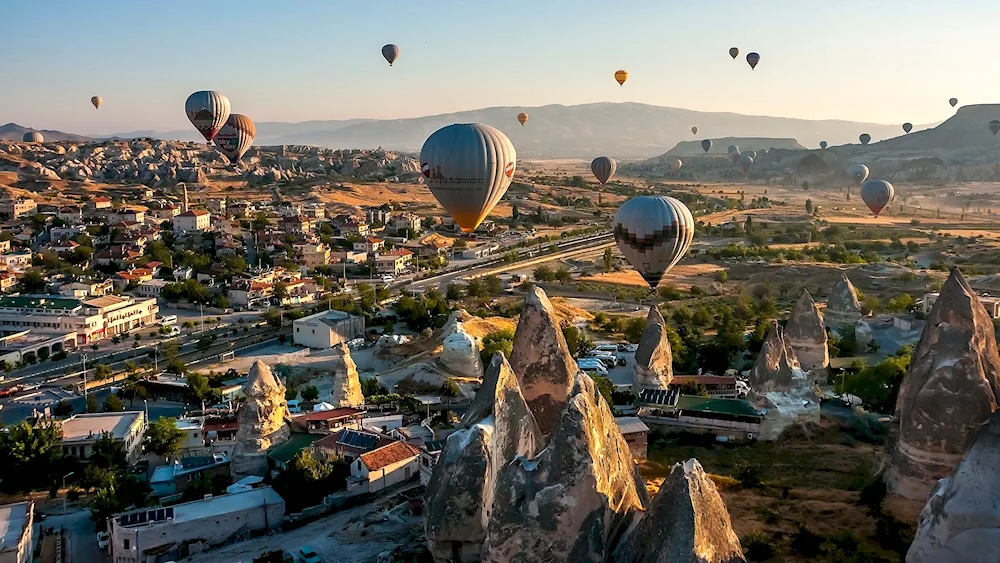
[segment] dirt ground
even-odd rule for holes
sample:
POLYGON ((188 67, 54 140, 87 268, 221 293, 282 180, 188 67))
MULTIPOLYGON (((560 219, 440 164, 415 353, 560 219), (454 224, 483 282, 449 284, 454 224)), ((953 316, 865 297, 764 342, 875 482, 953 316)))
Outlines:
MULTIPOLYGON (((706 281, 713 273, 724 269, 723 267, 713 264, 678 264, 664 278, 663 284, 673 284, 677 286, 684 286, 706 281)), ((603 273, 580 277, 578 281, 585 281, 610 284, 631 286, 643 288, 649 287, 636 270, 626 269, 619 272, 603 273)))

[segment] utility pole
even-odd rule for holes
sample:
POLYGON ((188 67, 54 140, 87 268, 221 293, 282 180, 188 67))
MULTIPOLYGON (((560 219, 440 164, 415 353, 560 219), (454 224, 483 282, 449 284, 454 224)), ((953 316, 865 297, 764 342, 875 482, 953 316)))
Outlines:
POLYGON ((83 383, 85 402, 88 398, 87 381, 87 367, 86 369, 87 354, 82 354, 83 379, 84 383, 83 383))

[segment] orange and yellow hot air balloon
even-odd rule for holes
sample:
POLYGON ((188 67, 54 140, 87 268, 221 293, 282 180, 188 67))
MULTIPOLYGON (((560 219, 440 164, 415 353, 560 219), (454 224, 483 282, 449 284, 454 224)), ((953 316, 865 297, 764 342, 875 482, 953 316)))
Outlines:
POLYGON ((623 85, 627 80, 629 75, 627 71, 623 70, 619 70, 615 72, 615 78, 619 85, 623 85))
POLYGON ((518 114, 517 118, 519 122, 520 122, 522 126, 528 121, 528 114, 523 112, 522 112, 518 114))

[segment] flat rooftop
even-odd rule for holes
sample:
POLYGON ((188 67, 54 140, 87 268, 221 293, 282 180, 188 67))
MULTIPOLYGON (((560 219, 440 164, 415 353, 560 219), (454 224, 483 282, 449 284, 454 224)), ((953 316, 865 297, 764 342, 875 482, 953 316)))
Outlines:
POLYGON ((190 430, 201 429, 203 426, 203 420, 196 418, 181 418, 176 420, 176 427, 181 430, 190 430))
POLYGON ((62 442, 89 440, 100 436, 103 432, 111 433, 115 439, 122 439, 127 433, 129 428, 139 417, 143 416, 143 411, 127 411, 112 413, 92 413, 75 415, 62 423, 62 442))
POLYGON ((104 308, 120 304, 128 301, 130 299, 111 295, 104 296, 91 299, 82 302, 89 307, 98 308, 104 308))
POLYGON ((78 307, 82 304, 79 300, 65 297, 60 295, 50 296, 28 295, 30 296, 8 296, 0 297, 0 308, 28 308, 50 310, 71 310, 78 307))
POLYGON ((32 503, 30 501, 4 505, 0 505, 0 552, 11 550, 16 550, 28 522, 32 503))
POLYGON ((218 496, 205 500, 195 501, 174 506, 174 523, 178 524, 183 522, 192 521, 223 515, 246 509, 263 506, 265 502, 269 505, 284 503, 282 497, 269 486, 248 491, 218 496))

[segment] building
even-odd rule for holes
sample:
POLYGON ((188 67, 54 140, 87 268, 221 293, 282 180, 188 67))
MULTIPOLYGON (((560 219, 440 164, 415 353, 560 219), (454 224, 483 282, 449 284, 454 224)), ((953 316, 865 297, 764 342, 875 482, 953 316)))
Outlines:
POLYGON ((670 383, 670 388, 677 388, 681 394, 694 395, 704 392, 713 398, 737 399, 738 395, 737 386, 737 379, 733 377, 709 375, 674 375, 670 383))
POLYGON ((14 251, 0 254, 0 267, 11 270, 18 270, 30 267, 32 260, 32 253, 29 251, 14 251))
POLYGON ((99 297, 111 292, 114 288, 112 279, 102 281, 88 280, 80 280, 59 286, 59 294, 65 296, 80 299, 88 297, 99 297))
POLYGON ((385 249, 385 240, 377 237, 369 237, 363 240, 360 240, 354 243, 354 252, 381 252, 384 247, 385 249))
POLYGON ((149 483, 155 496, 162 497, 181 493, 193 483, 197 483, 205 479, 211 480, 216 475, 230 476, 229 459, 224 453, 216 453, 208 456, 188 456, 174 461, 174 463, 161 466, 155 469, 149 483))
POLYGON ((9 292, 16 286, 23 274, 15 272, 0 271, 0 292, 9 292))
POLYGON ((24 216, 33 215, 37 212, 37 205, 33 200, 26 198, 15 198, 11 199, 0 200, 0 215, 4 215, 12 219, 17 219, 24 216))
POLYGON ((210 230, 211 226, 211 215, 209 211, 197 209, 199 210, 190 210, 179 214, 173 218, 172 222, 174 231, 179 233, 198 232, 202 232, 210 230))
POLYGON ((366 263, 369 255, 365 252, 352 251, 344 250, 337 251, 331 251, 331 259, 334 259, 339 262, 344 262, 348 264, 353 264, 358 265, 366 263))
POLYGON ((411 235, 420 232, 421 228, 421 219, 419 216, 409 213, 403 213, 398 215, 394 215, 391 219, 389 225, 390 227, 399 231, 409 231, 411 235))
POLYGON ((347 221, 340 226, 340 231, 341 235, 347 235, 351 234, 363 237, 368 235, 370 230, 368 223, 356 221, 347 221))
POLYGON ((80 207, 70 206, 59 208, 57 214, 57 218, 62 221, 69 224, 78 224, 83 222, 83 212, 80 207))
POLYGON ((62 436, 60 444, 64 456, 72 457, 82 461, 87 461, 92 453, 94 444, 104 435, 110 435, 115 442, 120 443, 130 464, 137 462, 141 453, 141 444, 147 424, 143 411, 126 411, 122 412, 79 414, 57 423, 61 426, 62 436))
POLYGON ((227 291, 227 294, 231 304, 238 307, 251 307, 265 304, 270 300, 274 293, 273 284, 263 281, 244 279, 236 279, 230 285, 227 291))
POLYGON ((349 428, 345 428, 324 437, 314 443, 314 447, 324 454, 334 456, 340 456, 350 461, 355 460, 363 454, 394 442, 395 440, 381 433, 349 428))
POLYGON ((384 274, 397 275, 405 271, 412 264, 413 252, 400 248, 377 255, 376 262, 376 268, 378 272, 384 274))
POLYGON ((736 399, 709 398, 698 396, 680 395, 676 388, 666 390, 643 389, 636 403, 638 410, 638 417, 647 425, 656 426, 667 431, 711 434, 729 440, 742 440, 753 439, 759 435, 763 415, 745 400, 736 399))
POLYGON ((498 244, 482 244, 474 247, 464 249, 461 253, 461 257, 464 259, 478 259, 491 256, 501 248, 498 244))
POLYGON ((284 232, 288 234, 307 234, 312 232, 315 226, 313 220, 308 217, 301 215, 284 216, 279 223, 279 228, 284 232))
POLYGON ((77 336, 76 346, 90 343, 141 327, 154 324, 159 309, 154 299, 137 299, 132 297, 108 295, 83 301, 58 295, 0 296, 0 332, 19 332, 27 330, 43 334, 63 334, 74 331, 77 336))
POLYGON ((435 440, 426 442, 419 447, 419 463, 420 481, 422 485, 426 486, 429 482, 432 474, 441 452, 445 448, 446 440, 435 440))
POLYGON ((615 420, 629 448, 632 455, 635 460, 645 460, 647 456, 647 437, 650 429, 637 417, 616 417, 615 420))
POLYGON ((288 440, 282 443, 272 447, 267 450, 267 455, 271 469, 271 476, 277 476, 282 471, 287 470, 289 464, 299 453, 308 448, 311 448, 313 444, 324 436, 321 434, 311 434, 295 432, 291 434, 288 440))
POLYGON ((12 504, 0 505, 0 563, 30 563, 33 559, 33 525, 34 505, 33 501, 27 501, 12 504))
POLYGON ((149 279, 151 280, 140 281, 134 292, 140 297, 155 298, 159 298, 164 288, 172 282, 166 280, 156 279, 149 279))
POLYGON ((419 448, 402 441, 397 441, 363 454, 351 463, 351 474, 347 479, 347 492, 362 493, 374 493, 408 480, 419 472, 419 448))
POLYGON ((360 429, 364 411, 349 407, 342 407, 330 410, 309 412, 292 417, 290 424, 293 431, 314 434, 330 434, 344 428, 360 429))
POLYGON ((87 202, 88 206, 95 210, 110 209, 113 203, 111 198, 104 196, 101 196, 93 198, 87 202))
POLYGON ((293 321, 293 340, 295 344, 312 348, 323 349, 330 348, 340 343, 363 337, 365 330, 365 320, 363 316, 354 316, 342 311, 331 310, 318 313, 293 321))
POLYGON ((44 360, 59 352, 72 352, 76 347, 76 334, 72 332, 61 334, 32 334, 30 330, 0 336, 0 368, 5 364, 17 365, 22 360, 32 363, 40 359, 44 360))
POLYGON ((313 268, 325 265, 329 263, 331 251, 327 245, 322 243, 295 243, 294 248, 296 253, 299 257, 299 263, 309 268, 313 268))
POLYGON ((388 224, 392 215, 391 211, 384 207, 374 207, 366 209, 366 221, 369 223, 378 223, 384 225, 388 224))
POLYGON ((178 560, 205 549, 249 538, 252 533, 265 532, 280 526, 285 510, 285 501, 271 487, 263 487, 162 508, 146 508, 118 514, 109 519, 108 528, 111 559, 114 563, 153 563, 161 561, 178 560))
MULTIPOLYGON (((992 319, 1000 319, 1000 298, 982 295, 981 294, 976 296, 992 319)), ((940 295, 938 292, 924 294, 923 305, 923 311, 925 315, 929 315, 933 306, 940 295)))

